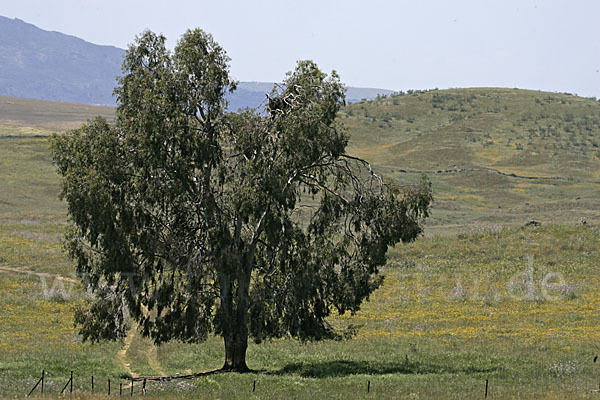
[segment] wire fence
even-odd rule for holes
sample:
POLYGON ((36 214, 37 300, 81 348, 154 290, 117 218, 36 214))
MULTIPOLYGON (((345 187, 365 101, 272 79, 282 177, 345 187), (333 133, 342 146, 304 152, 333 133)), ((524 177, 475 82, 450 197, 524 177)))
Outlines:
MULTIPOLYGON (((135 392, 136 383, 136 379, 130 378, 123 383, 124 379, 122 378, 113 379, 107 378, 106 385, 102 391, 99 392, 98 381, 95 382, 93 374, 89 377, 79 376, 84 386, 89 385, 89 393, 94 394, 106 391, 107 395, 116 394, 116 388, 115 383, 118 383, 118 393, 120 397, 126 394, 133 396, 135 392), (83 382, 85 380, 88 382, 83 382)), ((37 389, 40 394, 48 393, 48 389, 45 385, 46 378, 48 374, 46 370, 42 370, 40 378, 30 390, 26 397, 30 397, 37 389)), ((70 376, 58 394, 62 395, 66 393, 72 394, 74 391, 74 382, 75 376, 73 371, 70 371, 70 376)), ((137 384, 138 388, 136 394, 146 395, 147 378, 141 378, 137 384)))
MULTIPOLYGON (((38 394, 62 395, 87 393, 92 394, 106 394, 110 396, 133 396, 146 395, 150 390, 149 382, 162 384, 178 380, 189 379, 193 377, 199 378, 207 374, 188 375, 165 377, 129 377, 109 378, 103 377, 100 381, 92 375, 88 376, 76 374, 72 371, 59 392, 60 384, 53 383, 48 386, 48 371, 42 370, 39 378, 27 393, 26 397, 38 394), (75 386, 77 390, 73 391, 75 386)), ((492 398, 504 398, 502 393, 506 388, 505 384, 497 384, 496 388, 498 393, 494 393, 493 382, 489 379, 473 381, 471 387, 478 397, 485 399, 492 398)), ((363 394, 376 394, 377 388, 372 380, 367 380, 360 383, 361 390, 363 394)), ((253 380, 247 391, 254 393, 260 392, 259 381, 253 380)), ((564 398, 568 398, 580 392, 582 387, 577 390, 564 390, 564 398)), ((524 398, 531 398, 527 394, 528 389, 524 388, 518 392, 524 398)), ((597 389, 587 388, 586 392, 600 394, 600 383, 597 389)), ((182 389, 181 382, 172 387, 175 391, 182 389)), ((164 391, 165 387, 161 386, 156 391, 164 391)), ((538 393, 531 392, 531 397, 535 397, 538 393)), ((560 394, 555 391, 554 395, 560 394)), ((362 394, 358 391, 357 395, 362 394)))

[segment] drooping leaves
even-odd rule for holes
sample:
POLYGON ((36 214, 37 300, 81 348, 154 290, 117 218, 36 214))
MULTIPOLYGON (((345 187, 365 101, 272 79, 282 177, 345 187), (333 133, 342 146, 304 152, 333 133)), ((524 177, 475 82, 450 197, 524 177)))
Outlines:
POLYGON ((339 336, 326 322, 331 313, 355 312, 383 280, 378 273, 389 246, 418 237, 431 202, 431 189, 427 179, 402 191, 373 172, 368 163, 345 153, 349 137, 334 118, 344 103, 344 89, 336 73, 325 74, 311 61, 303 61, 270 93, 264 114, 251 110, 227 114, 225 95, 236 87, 229 75, 229 58, 208 33, 196 30, 186 32, 172 53, 165 48, 165 37, 145 31, 127 51, 116 93, 119 103, 115 125, 99 118, 53 141, 54 158, 63 180, 62 197, 67 201, 73 226, 68 239, 68 251, 77 262, 78 272, 96 295, 88 310, 78 312, 76 319, 85 338, 93 340, 122 337, 128 324, 125 314, 137 322, 141 333, 160 343, 174 339, 193 342, 204 340, 211 331, 228 338, 253 337, 256 341, 289 335, 308 340, 339 336))

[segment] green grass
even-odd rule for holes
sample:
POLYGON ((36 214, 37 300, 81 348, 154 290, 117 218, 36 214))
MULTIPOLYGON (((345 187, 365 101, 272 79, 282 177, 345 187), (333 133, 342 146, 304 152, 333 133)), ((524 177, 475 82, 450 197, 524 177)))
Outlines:
POLYGON ((21 397, 26 394, 35 382, 35 377, 40 375, 42 369, 48 371, 49 390, 57 391, 57 387, 68 375, 70 370, 74 370, 83 375, 100 377, 117 376, 121 371, 113 356, 121 346, 116 343, 93 345, 82 343, 73 326, 72 307, 83 300, 80 291, 66 287, 64 293, 59 291, 63 289, 49 278, 44 282, 40 277, 32 277, 22 274, 0 273, 0 377, 0 396, 14 396, 21 397), (72 295, 67 300, 62 297, 63 293, 72 295))
POLYGON ((58 198, 59 192, 58 177, 52 164, 48 138, 12 138, 0 137, 0 180, 2 187, 0 194, 0 220, 65 223, 66 219, 65 205, 58 198))
MULTIPOLYGON (((399 170, 489 169, 536 177, 560 177, 556 180, 524 179, 483 171, 430 173, 436 200, 424 239, 391 250, 384 285, 357 314, 332 317, 331 323, 342 327, 349 323, 361 326, 354 340, 305 343, 284 339, 249 346, 248 365, 262 373, 213 375, 189 381, 148 384, 148 397, 221 398, 433 398, 482 399, 486 378, 490 382, 490 398, 595 398, 599 365, 591 360, 600 352, 600 279, 597 266, 600 238, 598 226, 598 154, 594 152, 598 131, 599 102, 566 95, 499 89, 474 89, 418 93, 347 106, 343 120, 352 135, 351 152, 369 159, 384 175, 404 181, 417 180, 419 173, 399 170), (532 218, 544 222, 541 227, 521 227, 532 218)), ((75 398, 104 398, 88 395, 92 373, 96 380, 96 390, 104 393, 110 377, 114 396, 127 374, 183 374, 217 369, 223 364, 223 343, 216 336, 201 344, 168 343, 156 348, 148 340, 133 334, 124 356, 119 355, 125 343, 82 344, 73 325, 73 308, 86 299, 79 285, 54 278, 0 270, 0 397, 23 397, 34 385, 42 369, 49 371, 47 392, 54 397, 66 382, 70 371, 75 370, 75 398)), ((0 267, 73 277, 74 266, 60 248, 67 219, 65 205, 58 200, 58 178, 52 167, 47 132, 87 120, 86 109, 71 105, 45 104, 28 119, 33 103, 25 102, 6 114, 0 101, 1 124, 0 131, 0 267)))
MULTIPOLYGON (((588 225, 521 228, 482 227, 456 236, 448 235, 425 238, 413 244, 398 247, 392 251, 384 285, 355 316, 346 315, 332 318, 332 323, 341 325, 350 322, 362 326, 353 340, 303 343, 292 340, 276 340, 249 347, 248 355, 249 367, 265 372, 246 375, 214 375, 180 383, 149 384, 150 396, 172 396, 192 398, 307 398, 315 396, 337 398, 482 398, 486 378, 490 380, 490 394, 495 398, 591 398, 597 383, 597 367, 592 358, 600 352, 600 314, 600 278, 597 271, 597 253, 600 248, 600 228, 588 225), (371 393, 366 393, 368 380, 371 384, 371 393), (257 392, 250 392, 256 379, 257 392)), ((104 381, 111 375, 115 383, 124 371, 118 364, 119 344, 89 346, 78 342, 71 327, 62 334, 58 327, 69 324, 70 314, 64 311, 81 300, 49 301, 36 298, 35 281, 1 274, 2 299, 12 299, 23 307, 16 315, 28 318, 12 329, 3 328, 3 336, 10 338, 14 352, 3 355, 1 375, 9 376, 12 382, 31 382, 42 367, 53 372, 57 380, 65 381, 71 368, 76 369, 81 390, 93 372, 104 381), (55 319, 40 325, 44 313, 51 313, 55 319), (50 351, 36 349, 40 342, 50 351), (98 366, 101 360, 114 367, 98 366), (34 350, 33 355, 26 351, 27 346, 34 350), (29 332, 25 337, 15 332, 29 332)), ((216 369, 222 364, 222 341, 211 337, 206 343, 196 345, 171 343, 158 347, 156 355, 159 365, 169 375, 216 369)), ((150 343, 136 335, 126 355, 136 373, 155 374, 149 362, 150 343)))

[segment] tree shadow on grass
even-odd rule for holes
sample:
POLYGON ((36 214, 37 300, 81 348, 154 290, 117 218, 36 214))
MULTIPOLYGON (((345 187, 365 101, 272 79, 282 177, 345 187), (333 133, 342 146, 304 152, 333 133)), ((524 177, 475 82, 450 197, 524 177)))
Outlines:
POLYGON ((342 360, 329 361, 288 364, 274 374, 278 375, 295 374, 308 378, 320 378, 339 377, 353 375, 415 374, 432 374, 461 373, 465 374, 484 373, 488 373, 496 371, 500 369, 499 367, 484 367, 471 365, 459 366, 446 365, 431 363, 424 363, 417 361, 404 360, 400 362, 355 361, 342 360))

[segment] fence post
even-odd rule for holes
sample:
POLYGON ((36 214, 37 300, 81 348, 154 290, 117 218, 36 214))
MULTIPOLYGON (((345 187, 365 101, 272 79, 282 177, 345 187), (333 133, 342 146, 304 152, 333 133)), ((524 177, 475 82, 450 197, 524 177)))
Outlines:
POLYGON ((71 370, 71 376, 69 380, 65 385, 61 391, 60 394, 63 394, 65 390, 66 390, 70 383, 71 386, 70 391, 72 394, 72 387, 73 373, 71 370))
POLYGON ((489 380, 487 379, 486 378, 485 394, 485 398, 489 397, 488 396, 488 386, 489 380))
POLYGON ((142 388, 142 394, 145 395, 146 391, 146 378, 144 378, 142 388))
POLYGON ((108 382, 108 394, 110 397, 111 389, 111 382, 109 377, 108 382))
POLYGON ((30 391, 27 396, 28 397, 29 397, 41 382, 42 382, 44 373, 42 373, 42 379, 41 377, 30 391))
POLYGON ((41 394, 45 393, 44 392, 44 382, 45 370, 42 370, 41 385, 41 394))
POLYGON ((131 391, 130 396, 133 396, 134 388, 134 380, 132 376, 131 381, 131 391))
POLYGON ((67 381, 67 382, 63 388, 60 393, 62 395, 67 388, 69 384, 69 381, 67 381))
POLYGON ((92 374, 91 379, 91 389, 93 395, 94 392, 94 378, 92 374))

